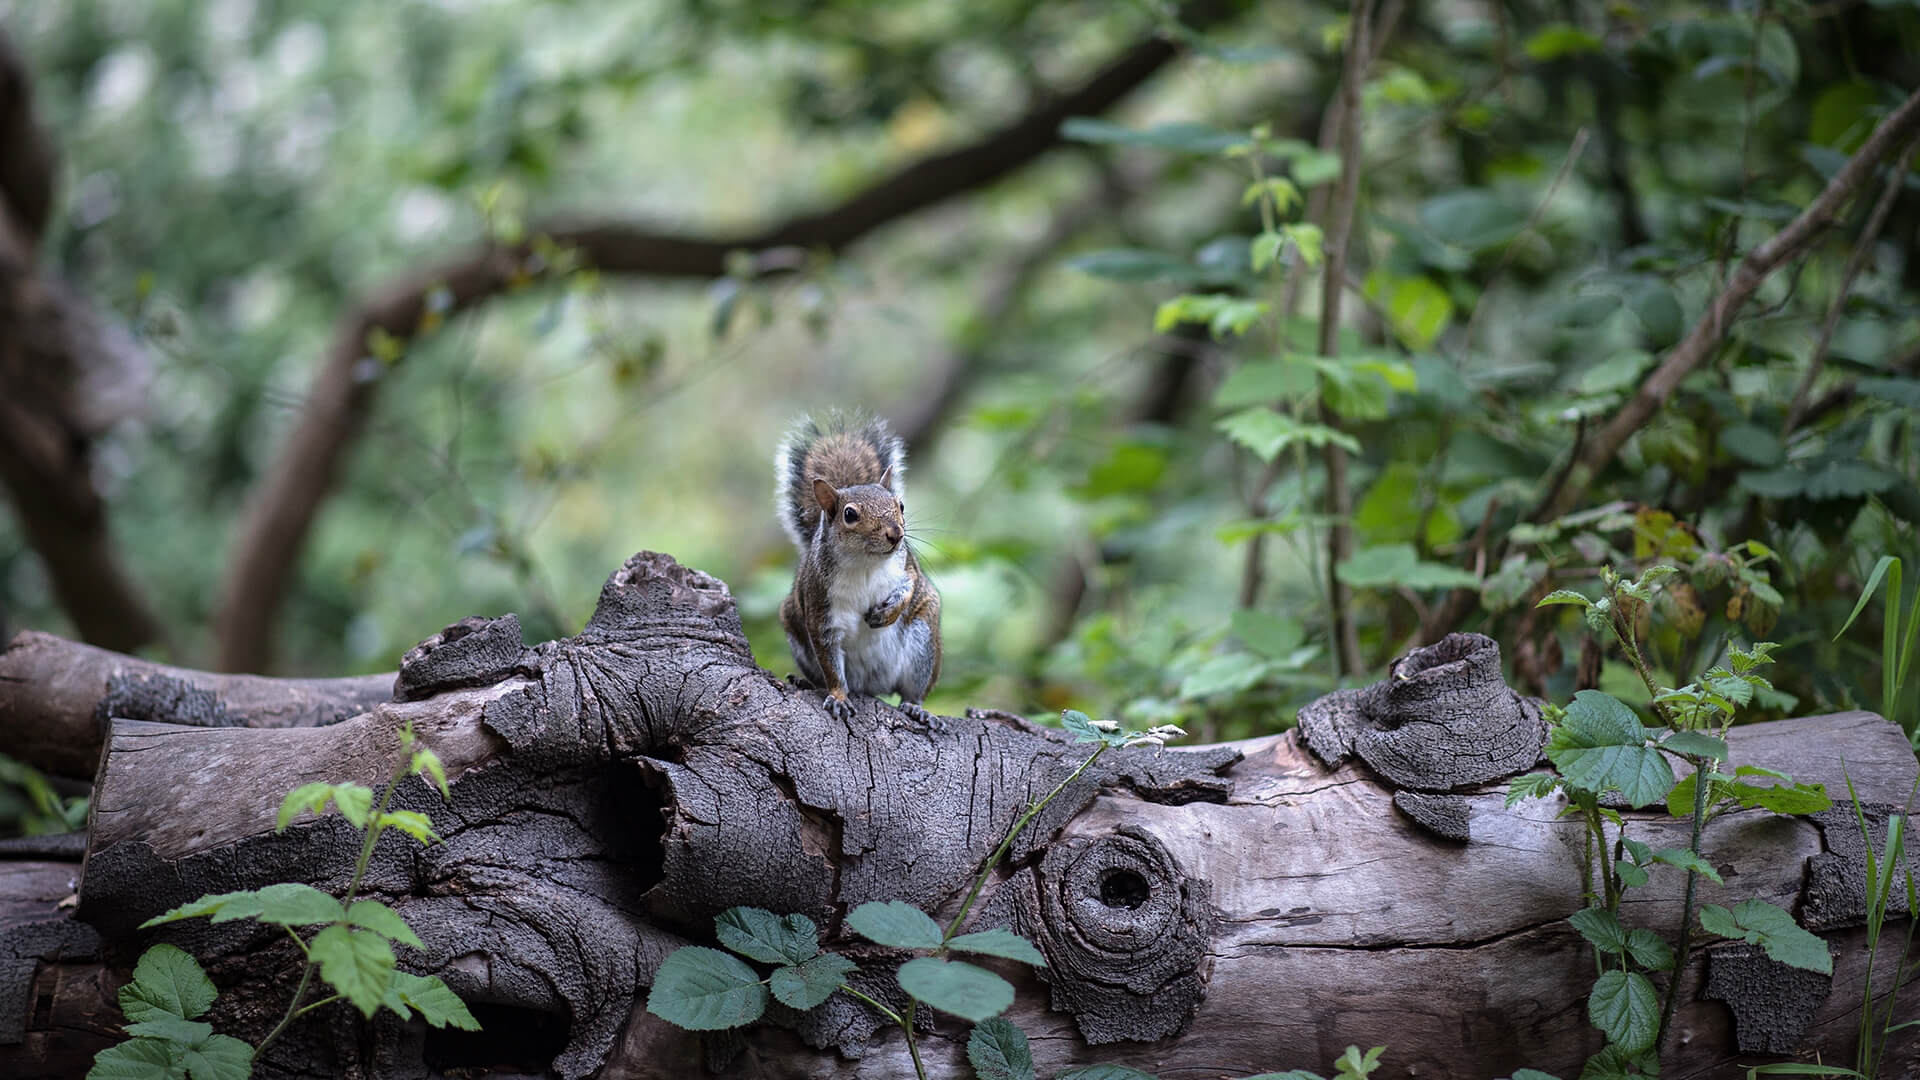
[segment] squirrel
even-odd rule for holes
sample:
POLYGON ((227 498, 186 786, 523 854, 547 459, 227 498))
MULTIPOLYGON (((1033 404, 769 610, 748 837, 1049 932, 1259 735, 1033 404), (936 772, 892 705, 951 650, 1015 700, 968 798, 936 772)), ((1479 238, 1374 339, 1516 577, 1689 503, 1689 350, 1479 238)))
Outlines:
POLYGON ((851 693, 874 696, 897 692, 901 710, 922 723, 932 720, 921 704, 938 679, 941 664, 940 597, 907 542, 902 478, 906 468, 904 445, 883 420, 833 417, 825 426, 806 418, 782 439, 775 457, 776 506, 780 521, 801 555, 792 589, 781 605, 780 616, 797 667, 807 683, 826 692, 824 708, 839 720, 852 717, 851 693))

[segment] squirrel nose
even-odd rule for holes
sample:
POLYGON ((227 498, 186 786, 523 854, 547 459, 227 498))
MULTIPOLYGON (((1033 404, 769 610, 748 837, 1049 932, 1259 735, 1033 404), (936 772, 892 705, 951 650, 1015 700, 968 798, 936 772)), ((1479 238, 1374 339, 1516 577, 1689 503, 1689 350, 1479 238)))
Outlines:
POLYGON ((900 539, 902 535, 902 530, 900 526, 894 525, 889 525, 886 530, 886 536, 890 542, 897 543, 900 539))

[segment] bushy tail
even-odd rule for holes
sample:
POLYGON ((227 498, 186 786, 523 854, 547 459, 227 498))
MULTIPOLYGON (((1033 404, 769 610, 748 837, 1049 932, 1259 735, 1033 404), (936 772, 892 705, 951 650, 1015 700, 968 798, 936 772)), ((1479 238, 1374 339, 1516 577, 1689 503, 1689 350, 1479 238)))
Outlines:
POLYGON ((809 417, 798 422, 780 442, 775 457, 776 512, 787 535, 803 551, 808 548, 819 517, 819 509, 812 493, 812 480, 818 476, 836 488, 878 483, 888 469, 892 470, 891 486, 896 495, 904 497, 903 476, 906 467, 904 445, 881 417, 833 415, 821 422, 809 417))

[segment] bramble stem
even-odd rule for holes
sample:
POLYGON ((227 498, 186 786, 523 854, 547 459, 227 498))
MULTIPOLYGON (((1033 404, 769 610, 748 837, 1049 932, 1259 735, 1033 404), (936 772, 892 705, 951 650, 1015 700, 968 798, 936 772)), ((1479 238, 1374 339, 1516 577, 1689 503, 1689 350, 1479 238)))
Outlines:
MULTIPOLYGON (((407 775, 408 759, 404 752, 397 756, 394 768, 377 806, 369 816, 362 845, 350 883, 341 902, 343 907, 351 904, 362 882, 373 850, 384 828, 377 821, 387 810, 399 782, 407 775)), ((302 943, 301 948, 308 956, 295 992, 283 1017, 253 1049, 256 1061, 266 1047, 278 1038, 296 1017, 311 1009, 338 999, 342 995, 336 994, 306 1007, 301 1005, 311 983, 316 966, 308 948, 302 943)))
POLYGON ((995 868, 1006 855, 1017 837, 1046 806, 1095 762, 1111 744, 1102 742, 1084 762, 1040 800, 1034 804, 1015 821, 1007 835, 987 860, 961 907, 947 927, 942 939, 943 945, 956 934, 995 868))
MULTIPOLYGON (((1676 963, 1666 991, 1660 1024, 1654 1044, 1657 1049, 1663 1042, 1677 1008, 1678 988, 1686 972, 1691 942, 1698 872, 1690 867, 1686 872, 1682 919, 1679 930, 1676 963)), ((1708 768, 1708 759, 1689 755, 1688 759, 1694 763, 1696 771, 1692 828, 1689 849, 1696 859, 1700 858, 1703 827, 1711 784, 1704 775, 1708 768)))

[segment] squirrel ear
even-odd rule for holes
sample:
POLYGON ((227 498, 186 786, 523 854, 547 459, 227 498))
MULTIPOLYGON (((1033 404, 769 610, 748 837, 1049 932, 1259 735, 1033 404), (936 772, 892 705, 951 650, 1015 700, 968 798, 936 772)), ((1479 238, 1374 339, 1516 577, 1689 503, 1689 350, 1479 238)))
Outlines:
POLYGON ((892 466, 887 466, 878 482, 879 486, 894 492, 894 471, 892 466))
POLYGON ((828 483, 824 479, 816 477, 812 481, 813 492, 815 500, 823 512, 830 516, 837 510, 839 499, 837 491, 828 483))

